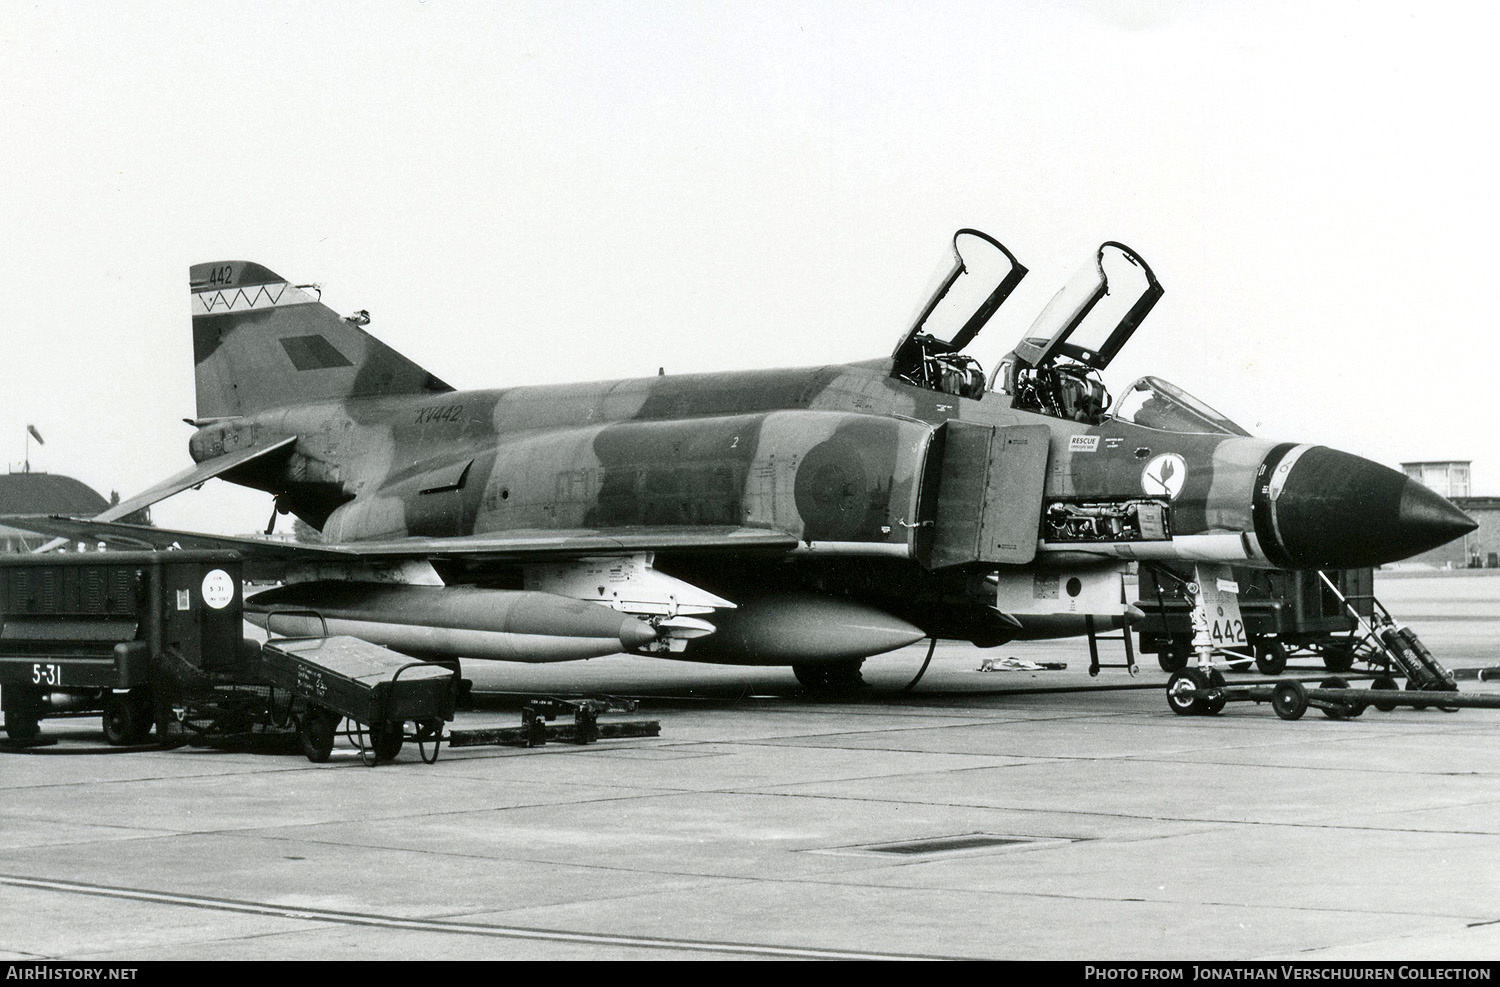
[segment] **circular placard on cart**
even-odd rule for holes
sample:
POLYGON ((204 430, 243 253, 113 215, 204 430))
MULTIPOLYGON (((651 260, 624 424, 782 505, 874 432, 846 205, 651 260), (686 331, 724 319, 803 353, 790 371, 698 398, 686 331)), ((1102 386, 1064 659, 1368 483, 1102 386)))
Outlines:
POLYGON ((224 609, 234 598, 235 589, 233 580, 223 569, 214 569, 205 575, 202 584, 202 594, 205 604, 214 609, 224 609))

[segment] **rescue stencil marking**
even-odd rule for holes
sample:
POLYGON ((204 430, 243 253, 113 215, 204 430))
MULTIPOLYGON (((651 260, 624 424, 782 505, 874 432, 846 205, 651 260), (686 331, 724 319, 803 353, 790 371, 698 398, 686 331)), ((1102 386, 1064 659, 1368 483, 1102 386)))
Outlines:
POLYGON ((1149 495, 1160 496, 1164 495, 1170 500, 1175 499, 1180 492, 1185 481, 1187 473, 1186 463, 1182 456, 1175 453, 1164 453, 1155 457, 1148 462, 1142 471, 1141 482, 1144 492, 1149 495))
POLYGON ((214 569, 205 575, 202 584, 202 594, 205 604, 214 609, 222 609, 234 599, 234 584, 232 579, 223 569, 214 569))
POLYGON ((1069 441, 1069 452, 1087 452, 1091 453, 1097 451, 1100 439, 1099 435, 1073 435, 1069 441))

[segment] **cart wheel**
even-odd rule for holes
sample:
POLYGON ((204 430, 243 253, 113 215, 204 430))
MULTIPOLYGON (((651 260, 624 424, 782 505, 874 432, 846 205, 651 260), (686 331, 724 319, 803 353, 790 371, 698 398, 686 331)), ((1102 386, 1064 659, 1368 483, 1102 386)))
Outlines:
MULTIPOLYGON (((1376 678, 1372 683, 1371 691, 1400 691, 1396 681, 1392 676, 1383 675, 1376 678)), ((1377 710, 1384 712, 1390 712, 1396 709, 1398 703, 1377 700, 1372 703, 1377 710)))
MULTIPOLYGON (((1447 689, 1424 687, 1414 679, 1408 678, 1405 687, 1405 691, 1420 692, 1430 692, 1451 691, 1447 689)), ((1451 713, 1456 711, 1458 707, 1444 706, 1435 706, 1431 707, 1423 706, 1417 706, 1413 709, 1422 710, 1431 708, 1435 708, 1441 711, 1451 713)))
POLYGON ((1216 669, 1211 669, 1206 673, 1210 690, 1210 696, 1202 700, 1202 712, 1207 715, 1216 715, 1221 712, 1227 703, 1227 699, 1223 693, 1226 682, 1221 672, 1216 669))
POLYGON ((1201 670, 1195 667, 1176 670, 1169 679, 1166 690, 1168 704, 1172 711, 1178 715, 1201 715, 1204 711, 1202 695, 1209 689, 1209 680, 1201 670))
POLYGON ((29 742, 36 739, 40 733, 40 718, 34 715, 25 715, 7 710, 5 716, 7 736, 12 740, 19 742, 29 742))
MULTIPOLYGON (((1409 679, 1407 685, 1407 689, 1413 691, 1440 692, 1458 692, 1456 685, 1442 685, 1429 688, 1424 688, 1417 686, 1409 679)), ((1457 712, 1459 707, 1439 705, 1431 708, 1435 708, 1442 712, 1449 713, 1457 712)))
POLYGON ((28 742, 37 738, 40 733, 40 709, 42 702, 40 690, 33 690, 23 685, 7 684, 0 688, 0 709, 4 712, 7 735, 16 742, 28 742))
POLYGON ((133 691, 126 694, 111 693, 105 697, 102 719, 103 730, 107 743, 116 746, 130 745, 141 742, 149 735, 153 725, 153 708, 150 698, 141 691, 133 691))
POLYGON ((1300 682, 1293 680, 1278 682, 1272 693, 1272 706, 1277 715, 1284 720, 1297 720, 1306 712, 1308 704, 1306 690, 1300 682))
POLYGON ((1288 656, 1285 646, 1278 638, 1262 638, 1257 640, 1254 647, 1255 657, 1255 663, 1260 672, 1266 675, 1281 675, 1285 670, 1288 656))
POLYGON ((304 753, 311 762, 318 763, 326 762, 330 757, 338 725, 338 716, 331 711, 317 705, 310 705, 304 714, 299 725, 298 735, 300 744, 304 753))
MULTIPOLYGON (((1324 707, 1319 707, 1324 716, 1333 719, 1343 719, 1351 715, 1358 715, 1349 713, 1349 707, 1342 704, 1336 704, 1334 708, 1324 707)), ((1321 681, 1319 685, 1320 689, 1339 689, 1346 690, 1350 687, 1347 680, 1339 676, 1331 676, 1321 681)))
POLYGON ((420 757, 424 763, 431 764, 437 762, 442 739, 442 720, 428 720, 418 722, 416 726, 416 740, 418 745, 420 757), (427 747, 431 744, 431 755, 429 756, 427 747))
POLYGON ((402 749, 404 741, 404 722, 393 722, 371 727, 371 739, 376 759, 388 761, 394 759, 402 749))
POLYGON ((1187 667, 1191 652, 1191 638, 1179 635, 1170 637, 1158 639, 1158 651, 1157 655, 1159 666, 1163 671, 1171 673, 1180 671, 1187 667))
POLYGON ((1321 649, 1322 660, 1327 670, 1334 672, 1345 672, 1350 670, 1355 660, 1354 647, 1353 642, 1339 639, 1331 639, 1324 642, 1321 649))

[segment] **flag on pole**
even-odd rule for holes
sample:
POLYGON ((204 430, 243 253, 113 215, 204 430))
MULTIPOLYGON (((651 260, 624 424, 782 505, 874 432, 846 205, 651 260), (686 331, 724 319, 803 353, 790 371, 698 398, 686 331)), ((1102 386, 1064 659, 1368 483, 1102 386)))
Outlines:
POLYGON ((30 435, 40 444, 45 444, 43 439, 39 432, 34 425, 28 425, 27 429, 30 435))

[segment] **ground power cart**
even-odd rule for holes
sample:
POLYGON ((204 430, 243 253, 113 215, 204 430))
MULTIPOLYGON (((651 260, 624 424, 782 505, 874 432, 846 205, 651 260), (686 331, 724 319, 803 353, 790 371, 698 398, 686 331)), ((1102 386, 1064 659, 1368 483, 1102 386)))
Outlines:
POLYGON ((164 712, 160 683, 163 663, 170 661, 209 671, 233 667, 244 660, 239 555, 225 552, 176 551, 172 552, 93 552, 0 556, 0 701, 9 738, 20 743, 36 739, 43 718, 102 715, 105 738, 113 745, 142 743, 164 712))
MULTIPOLYGON (((1299 654, 1317 655, 1329 671, 1346 672, 1362 653, 1360 626, 1350 610, 1368 622, 1374 609, 1373 569, 1330 570, 1326 574, 1339 590, 1335 593, 1315 571, 1281 571, 1233 568, 1233 577, 1239 588, 1239 604, 1256 667, 1264 674, 1279 675, 1284 671, 1289 657, 1299 654)), ((1157 654, 1161 669, 1172 673, 1186 667, 1192 656, 1191 604, 1183 588, 1192 578, 1192 568, 1142 563, 1138 575, 1138 607, 1145 615, 1135 628, 1139 635, 1139 651, 1157 654)))

